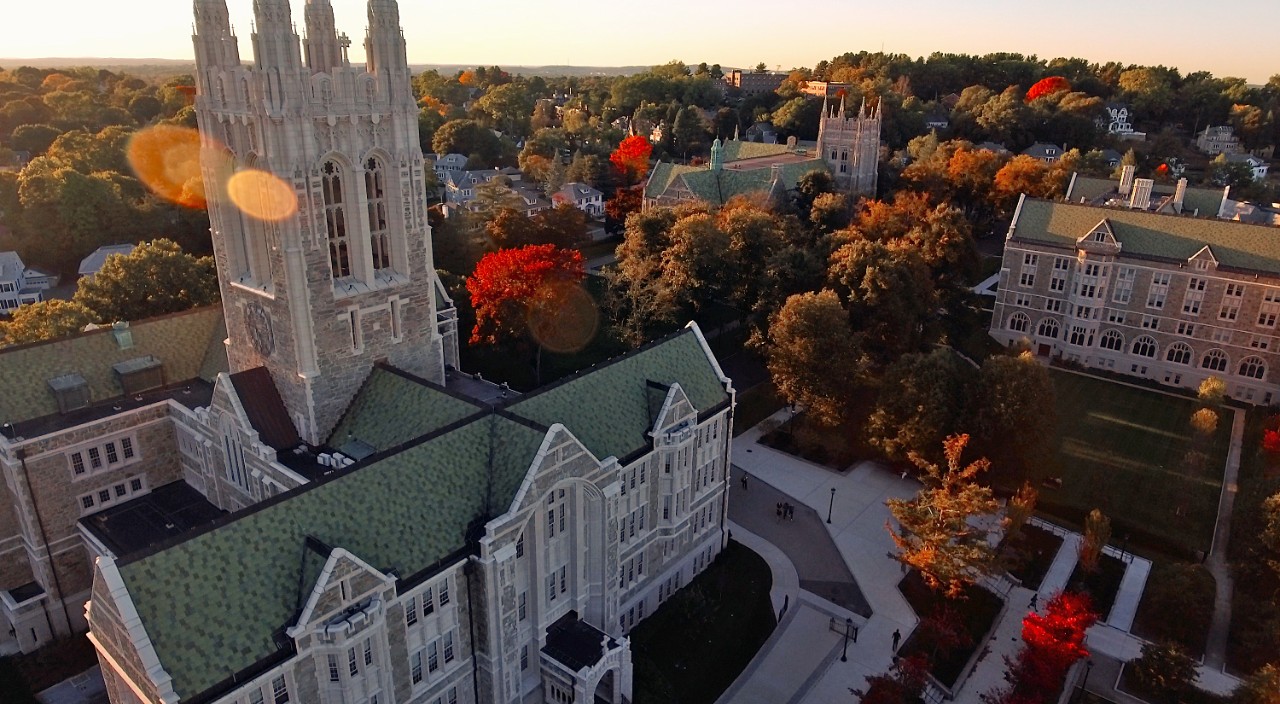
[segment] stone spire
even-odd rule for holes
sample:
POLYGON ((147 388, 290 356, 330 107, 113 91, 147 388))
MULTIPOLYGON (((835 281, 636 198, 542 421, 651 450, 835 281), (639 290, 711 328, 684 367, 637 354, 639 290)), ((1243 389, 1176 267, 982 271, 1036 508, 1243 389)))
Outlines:
POLYGON ((365 45, 368 69, 372 74, 388 70, 394 72, 408 70, 406 45, 401 28, 397 0, 368 0, 368 27, 365 45))
POLYGON ((820 156, 824 153, 826 125, 830 115, 829 108, 829 99, 824 90, 823 102, 816 145, 817 151, 820 156))
POLYGON ((710 165, 710 170, 715 171, 719 171, 723 169, 724 151, 722 141, 717 137, 714 141, 711 148, 710 165))
POLYGON ((241 65, 237 40, 230 27, 228 11, 224 0, 194 0, 195 31, 193 35, 197 64, 201 69, 234 67, 241 65))
POLYGON ((838 118, 843 122, 846 118, 846 101, 845 96, 841 96, 838 112, 838 118))
POLYGON ((254 57, 256 69, 272 69, 297 70, 301 68, 300 41, 292 23, 291 12, 288 0, 254 0, 255 28, 253 35, 254 57))
POLYGON ((306 41, 305 45, 306 63, 313 73, 327 72, 344 65, 343 57, 335 28, 334 12, 329 0, 307 0, 305 11, 306 41))

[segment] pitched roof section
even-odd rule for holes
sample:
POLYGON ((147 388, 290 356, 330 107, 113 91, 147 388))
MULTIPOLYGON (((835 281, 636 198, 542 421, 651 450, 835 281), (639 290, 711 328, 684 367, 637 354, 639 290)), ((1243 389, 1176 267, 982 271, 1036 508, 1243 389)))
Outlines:
POLYGON ((1033 199, 1025 199, 1014 232, 1014 240, 1036 242, 1075 248, 1078 237, 1092 231, 1101 217, 1105 217, 1125 255, 1169 261, 1187 261, 1207 245, 1222 267, 1280 275, 1280 240, 1274 228, 1220 220, 1150 213, 1143 211, 1062 203, 1033 199))
POLYGON ((484 407, 451 395, 441 387, 390 368, 376 366, 331 436, 329 445, 338 450, 351 441, 362 442, 381 452, 426 435, 477 413, 484 407))
POLYGON ((730 162, 789 153, 788 147, 784 144, 772 144, 734 140, 727 140, 722 143, 724 162, 730 162))
POLYGON ((326 483, 307 486, 237 515, 215 529, 120 566, 120 572, 163 667, 184 700, 205 691, 277 652, 272 634, 293 623, 307 596, 299 593, 300 578, 315 580, 315 565, 306 566, 307 537, 345 549, 381 570, 396 569, 400 575, 412 575, 434 566, 468 546, 467 531, 511 503, 545 434, 496 414, 490 414, 326 483))
POLYGON ((561 422, 598 458, 613 457, 625 459, 638 451, 651 448, 653 443, 646 433, 652 426, 655 411, 650 393, 651 382, 667 387, 678 382, 699 412, 706 412, 727 401, 729 397, 721 377, 692 327, 664 340, 520 399, 507 407, 510 412, 545 426, 561 422))
POLYGON ((128 328, 129 335, 117 337, 111 327, 60 339, 0 349, 0 421, 14 423, 58 413, 57 403, 48 386, 47 380, 69 374, 79 374, 87 382, 93 402, 120 396, 124 393, 112 369, 114 364, 150 355, 159 359, 163 366, 165 382, 171 384, 202 377, 213 344, 220 346, 225 334, 221 306, 213 306, 136 322, 128 328), (121 339, 130 345, 122 348, 121 339))
POLYGON ((283 450, 295 447, 300 443, 300 439, 277 388, 266 367, 259 367, 229 376, 251 426, 257 431, 262 442, 277 450, 283 450))

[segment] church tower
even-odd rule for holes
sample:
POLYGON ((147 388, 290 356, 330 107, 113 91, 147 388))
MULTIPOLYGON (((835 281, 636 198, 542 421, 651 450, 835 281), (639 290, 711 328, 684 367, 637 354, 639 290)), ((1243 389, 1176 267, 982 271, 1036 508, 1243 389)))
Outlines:
POLYGON ((446 346, 437 318, 437 282, 426 215, 424 164, 406 54, 396 0, 369 0, 365 66, 352 66, 347 58, 348 39, 337 33, 329 0, 305 0, 305 41, 297 35, 288 0, 254 0, 253 66, 242 64, 224 0, 194 0, 197 71, 196 111, 202 140, 202 167, 228 333, 228 351, 232 373, 266 366, 301 437, 314 444, 324 442, 377 360, 443 384, 446 346))
POLYGON ((879 105, 873 110, 868 109, 864 100, 861 108, 854 116, 847 116, 845 100, 842 95, 838 108, 831 106, 825 96, 820 121, 817 149, 829 166, 838 188, 851 194, 874 196, 877 188, 881 121, 881 113, 879 105))

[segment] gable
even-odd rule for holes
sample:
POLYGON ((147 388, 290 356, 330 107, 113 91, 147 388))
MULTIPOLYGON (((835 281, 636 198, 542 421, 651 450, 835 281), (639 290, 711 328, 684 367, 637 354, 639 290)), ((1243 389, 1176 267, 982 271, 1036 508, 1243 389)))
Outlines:
MULTIPOLYGON (((358 602, 368 594, 392 585, 392 580, 343 548, 336 548, 331 551, 320 572, 311 586, 310 594, 294 627, 302 628, 315 623, 327 621, 352 603, 358 602)), ((314 550, 323 546, 307 545, 308 549, 314 550)))

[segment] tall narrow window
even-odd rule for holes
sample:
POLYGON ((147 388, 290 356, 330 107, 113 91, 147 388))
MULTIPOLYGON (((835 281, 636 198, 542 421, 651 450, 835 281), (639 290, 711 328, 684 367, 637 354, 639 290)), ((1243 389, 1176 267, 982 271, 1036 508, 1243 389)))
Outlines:
POLYGON ((335 279, 350 276, 352 272, 350 252, 348 240, 342 177, 340 168, 335 162, 329 161, 324 164, 322 176, 327 230, 330 252, 332 273, 335 279))
POLYGON ((375 158, 370 158, 366 163, 365 184, 373 266, 375 270, 389 269, 391 265, 390 242, 388 231, 388 223, 385 190, 385 174, 381 162, 375 158))

